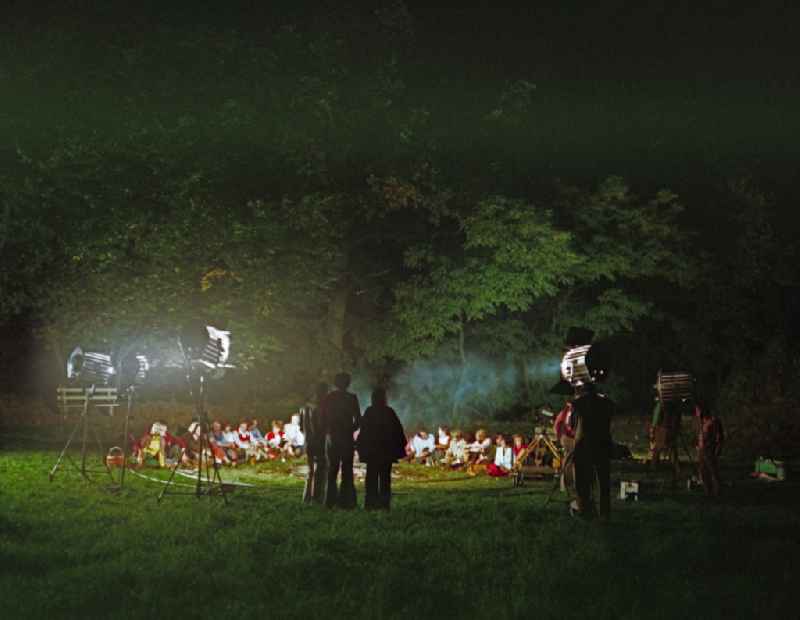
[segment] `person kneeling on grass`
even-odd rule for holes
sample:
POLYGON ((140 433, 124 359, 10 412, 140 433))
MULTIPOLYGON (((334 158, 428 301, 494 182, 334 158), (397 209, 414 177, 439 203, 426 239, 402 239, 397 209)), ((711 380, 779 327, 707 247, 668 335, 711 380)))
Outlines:
POLYGON ((487 472, 490 476, 499 477, 507 476, 512 468, 513 464, 513 450, 511 446, 508 446, 505 438, 502 434, 498 434, 496 438, 496 445, 494 462, 487 465, 487 472))
POLYGON ((434 438, 427 433, 424 429, 420 429, 412 440, 413 458, 415 463, 427 465, 431 465, 435 448, 434 438))
POLYGON ((360 460, 367 463, 365 486, 365 510, 380 509, 389 510, 391 498, 391 469, 393 462, 404 458, 406 440, 404 430, 394 410, 388 406, 386 392, 384 388, 377 388, 372 392, 371 404, 366 410, 361 420, 357 446, 360 460))

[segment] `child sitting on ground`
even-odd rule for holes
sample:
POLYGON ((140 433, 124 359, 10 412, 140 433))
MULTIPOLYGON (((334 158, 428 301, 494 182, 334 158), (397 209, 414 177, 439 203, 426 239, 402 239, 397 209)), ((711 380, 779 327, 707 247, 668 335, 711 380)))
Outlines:
POLYGON ((514 434, 512 439, 513 439, 512 451, 513 455, 513 463, 516 464, 518 460, 519 455, 527 449, 524 436, 520 434, 514 434))
POLYGON ((209 441, 215 454, 217 461, 223 464, 229 464, 235 467, 237 459, 236 443, 228 442, 220 422, 215 420, 212 424, 211 432, 209 434, 209 441))
POLYGON ((266 455, 258 444, 252 440, 251 434, 249 430, 249 425, 247 421, 241 421, 237 433, 237 446, 239 450, 244 452, 245 458, 252 464, 266 457, 266 455))
POLYGON ((486 469, 488 474, 495 477, 503 477, 508 475, 513 465, 513 448, 507 445, 506 439, 502 434, 498 434, 495 441, 496 445, 494 462, 487 465, 486 469))
POLYGON ((451 434, 449 428, 446 426, 439 426, 437 433, 436 444, 434 454, 434 460, 438 463, 444 459, 449 447, 451 440, 451 434))
POLYGON ((268 448, 268 454, 270 459, 275 459, 280 458, 283 454, 283 450, 285 443, 285 434, 283 430, 283 422, 279 420, 273 420, 272 425, 272 429, 266 436, 268 448))
POLYGON ((447 450, 444 459, 444 464, 452 468, 456 468, 460 467, 465 463, 467 456, 467 443, 460 430, 454 430, 447 450))
POLYGON ((237 441, 238 439, 238 433, 233 429, 231 424, 226 422, 224 426, 223 434, 224 440, 228 446, 229 451, 233 454, 231 458, 233 462, 239 462, 245 457, 240 452, 237 441))
POLYGON ((142 466, 146 458, 157 458, 160 467, 165 467, 165 460, 166 458, 164 440, 163 436, 166 431, 166 425, 155 422, 147 432, 145 432, 139 440, 139 449, 137 452, 137 465, 142 466))
POLYGON ((475 439, 472 443, 468 445, 468 473, 471 475, 476 475, 484 470, 489 461, 489 451, 492 445, 492 441, 485 429, 478 429, 475 434, 475 439))
POLYGON ((424 429, 420 429, 412 441, 412 446, 414 453, 413 457, 415 462, 426 465, 431 465, 435 448, 434 438, 427 433, 424 429))
POLYGON ((266 447, 267 443, 266 439, 259 428, 259 424, 257 419, 253 419, 250 423, 248 429, 250 433, 251 437, 251 441, 261 446, 266 447))
POLYGON ((285 447, 284 450, 286 456, 292 458, 302 456, 305 446, 305 436, 300 427, 300 415, 296 414, 292 416, 290 423, 284 426, 285 447))

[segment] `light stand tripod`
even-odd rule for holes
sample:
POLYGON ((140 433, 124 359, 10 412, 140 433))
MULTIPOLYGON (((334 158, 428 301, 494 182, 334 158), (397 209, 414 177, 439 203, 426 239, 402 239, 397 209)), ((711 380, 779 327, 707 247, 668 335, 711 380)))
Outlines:
POLYGON ((123 455, 121 468, 119 485, 120 489, 124 486, 125 478, 125 474, 128 467, 129 449, 129 424, 135 404, 136 385, 130 385, 127 389, 127 403, 124 424, 123 423, 122 455, 123 455))
MULTIPOLYGON (((90 385, 92 386, 83 388, 83 405, 81 414, 56 461, 49 473, 49 480, 52 482, 58 470, 66 457, 85 480, 89 481, 89 471, 86 466, 87 458, 87 448, 89 428, 89 413, 91 409, 91 404, 95 391, 95 384, 90 385), (80 467, 72 461, 68 454, 69 448, 75 436, 80 429, 81 433, 81 460, 80 467)), ((103 453, 99 438, 95 429, 91 429, 94 436, 101 454, 103 453)), ((105 470, 109 475, 113 482, 113 477, 107 463, 104 462, 105 470)))
MULTIPOLYGON (((220 465, 212 454, 208 438, 209 422, 207 413, 205 409, 205 376, 201 371, 198 376, 199 386, 196 396, 193 387, 191 362, 187 359, 187 380, 189 384, 190 394, 194 400, 196 412, 195 419, 195 433, 189 438, 196 440, 197 466, 197 477, 194 491, 189 493, 171 492, 170 495, 192 494, 199 498, 204 495, 211 497, 220 494, 227 506, 228 500, 225 487, 220 474, 220 465)), ((173 483, 174 477, 184 458, 187 453, 189 446, 183 448, 181 456, 173 466, 169 478, 156 500, 160 503, 173 483)))

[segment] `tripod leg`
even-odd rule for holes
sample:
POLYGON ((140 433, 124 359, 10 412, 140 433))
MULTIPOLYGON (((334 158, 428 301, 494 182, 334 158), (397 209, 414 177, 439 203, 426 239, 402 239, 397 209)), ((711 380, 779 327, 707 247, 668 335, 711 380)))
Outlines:
POLYGON ((159 494, 157 498, 157 503, 160 503, 166 493, 167 490, 172 483, 177 470, 181 463, 186 450, 182 450, 181 455, 174 465, 172 465, 171 473, 167 481, 162 490, 159 494))
POLYGON ((72 441, 81 424, 81 421, 78 421, 74 427, 65 444, 56 462, 49 473, 49 479, 52 483, 54 477, 57 470, 61 464, 72 441))
POLYGON ((123 455, 123 459, 122 468, 120 474, 120 488, 124 487, 125 475, 128 464, 128 440, 129 422, 131 414, 132 403, 132 399, 129 397, 128 407, 124 421, 122 449, 123 455))
POLYGON ((82 421, 83 428, 82 431, 81 456, 81 463, 80 472, 83 477, 88 480, 88 477, 86 471, 87 449, 88 432, 89 428, 88 421, 88 416, 84 414, 82 421))
MULTIPOLYGON (((556 474, 554 477, 554 483, 548 496, 545 502, 545 506, 549 505, 556 492, 560 490, 560 476, 556 474)), ((568 498, 569 500, 569 495, 568 498)))
POLYGON ((220 492, 226 505, 228 504, 228 500, 227 493, 224 486, 220 473, 220 467, 215 461, 214 468, 214 483, 219 484, 220 492))
MULTIPOLYGON (((203 494, 202 481, 203 469, 204 461, 205 443, 201 435, 199 442, 199 449, 197 467, 196 496, 199 497, 203 494)), ((207 467, 207 461, 206 464, 207 467)))

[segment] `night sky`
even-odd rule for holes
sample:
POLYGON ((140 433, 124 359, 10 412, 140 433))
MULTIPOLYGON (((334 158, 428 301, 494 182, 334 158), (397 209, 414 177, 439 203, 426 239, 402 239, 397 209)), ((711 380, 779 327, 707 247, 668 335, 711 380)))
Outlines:
MULTIPOLYGON (((405 95, 442 114, 438 129, 455 159, 476 148, 499 148, 465 139, 463 126, 480 111, 490 107, 499 87, 512 80, 525 79, 536 85, 530 106, 537 121, 525 127, 514 146, 529 172, 591 176, 618 173, 675 182, 737 167, 776 181, 791 176, 798 153, 800 83, 796 69, 798 50, 793 31, 799 11, 788 2, 762 2, 742 9, 734 2, 604 2, 591 4, 569 2, 477 3, 408 2, 413 36, 403 54, 405 95)), ((227 96, 248 97, 248 84, 231 93, 220 83, 216 92, 178 85, 214 58, 214 34, 236 31, 256 45, 266 43, 275 31, 285 25, 349 38, 363 41, 365 55, 375 43, 367 17, 376 3, 358 2, 218 2, 163 3, 65 2, 43 3, 13 2, 3 25, 4 112, 0 116, 0 129, 8 138, 5 147, 80 125, 89 130, 114 131, 126 98, 136 98, 139 111, 167 118, 182 113, 203 114, 204 108, 227 96), (147 57, 153 41, 168 42, 171 33, 194 32, 200 40, 195 56, 165 53, 147 57), (127 58, 134 75, 121 76, 127 58)))

